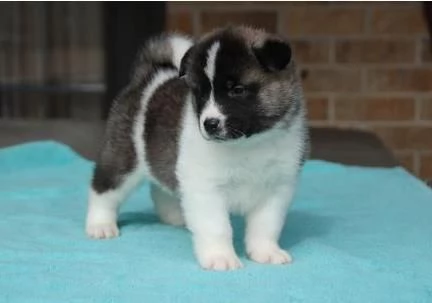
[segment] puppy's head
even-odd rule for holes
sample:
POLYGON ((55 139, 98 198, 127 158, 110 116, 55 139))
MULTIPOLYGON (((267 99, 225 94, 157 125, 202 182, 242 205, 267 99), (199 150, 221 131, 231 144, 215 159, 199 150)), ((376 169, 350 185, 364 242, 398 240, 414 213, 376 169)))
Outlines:
POLYGON ((217 30, 205 36, 189 49, 183 58, 180 70, 180 75, 187 83, 191 90, 193 96, 194 110, 198 120, 201 133, 208 140, 224 141, 250 137, 255 134, 264 132, 276 127, 284 127, 300 108, 301 96, 300 82, 296 73, 289 44, 281 38, 262 31, 244 27, 229 27, 217 30))

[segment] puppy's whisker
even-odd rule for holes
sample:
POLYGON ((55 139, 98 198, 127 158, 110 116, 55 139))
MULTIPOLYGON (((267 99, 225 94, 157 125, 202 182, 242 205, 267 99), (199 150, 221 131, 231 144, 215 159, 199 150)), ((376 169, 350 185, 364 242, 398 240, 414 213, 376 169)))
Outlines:
POLYGON ((245 136, 247 135, 243 132, 235 128, 228 126, 226 126, 227 129, 231 131, 235 134, 238 135, 245 136))

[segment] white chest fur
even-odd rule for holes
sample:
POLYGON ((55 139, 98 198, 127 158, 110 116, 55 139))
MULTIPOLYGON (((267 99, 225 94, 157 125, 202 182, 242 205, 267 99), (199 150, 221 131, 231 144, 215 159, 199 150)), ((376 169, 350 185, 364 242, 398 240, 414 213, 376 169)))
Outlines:
POLYGON ((258 204, 264 202, 275 191, 284 186, 292 186, 296 179, 303 147, 303 130, 302 121, 295 121, 289 130, 279 130, 253 138, 231 143, 219 143, 205 140, 200 133, 196 120, 190 107, 185 113, 184 127, 180 142, 180 148, 177 169, 177 174, 181 191, 185 189, 207 192, 217 192, 230 211, 237 213, 245 213, 258 204))

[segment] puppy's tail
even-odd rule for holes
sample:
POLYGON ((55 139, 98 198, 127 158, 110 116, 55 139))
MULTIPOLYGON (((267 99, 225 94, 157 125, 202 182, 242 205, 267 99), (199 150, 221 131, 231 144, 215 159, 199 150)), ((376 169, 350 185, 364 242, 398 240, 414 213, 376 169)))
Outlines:
POLYGON ((193 44, 193 40, 186 36, 175 33, 171 33, 167 34, 163 34, 150 39, 144 46, 138 56, 137 61, 136 68, 144 73, 146 69, 169 67, 174 67, 178 70, 180 69, 181 61, 184 55, 193 44))

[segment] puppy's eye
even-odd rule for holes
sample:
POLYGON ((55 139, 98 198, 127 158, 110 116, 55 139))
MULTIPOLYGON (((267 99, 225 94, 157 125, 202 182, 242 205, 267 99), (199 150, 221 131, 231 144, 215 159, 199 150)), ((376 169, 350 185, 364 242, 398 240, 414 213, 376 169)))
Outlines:
POLYGON ((229 90, 229 93, 230 97, 244 97, 246 93, 246 90, 244 86, 240 85, 237 85, 235 86, 229 90))

